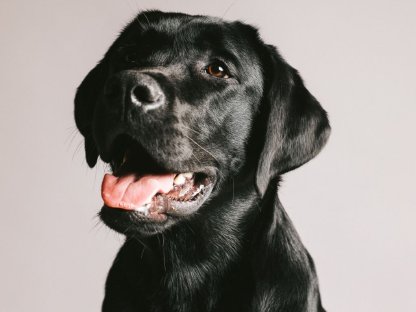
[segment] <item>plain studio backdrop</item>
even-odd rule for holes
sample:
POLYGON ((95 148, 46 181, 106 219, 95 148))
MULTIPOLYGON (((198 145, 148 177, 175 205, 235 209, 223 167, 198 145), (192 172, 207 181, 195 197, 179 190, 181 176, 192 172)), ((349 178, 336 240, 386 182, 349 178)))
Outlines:
POLYGON ((120 30, 141 9, 153 9, 220 16, 230 20, 238 19, 257 26, 266 42, 277 46, 288 62, 300 71, 307 86, 329 113, 333 131, 327 147, 310 163, 285 175, 280 191, 282 201, 316 263, 324 306, 330 311, 345 312, 393 311, 414 312, 416 287, 416 142, 416 82, 416 4, 415 0, 275 1, 240 1, 236 0, 186 1, 93 0, 85 1, 2 1, 0 5, 0 112, 1 164, 0 191, 1 195, 0 232, 0 311, 99 311, 103 294, 105 277, 123 238, 103 226, 96 216, 102 204, 99 190, 105 166, 101 164, 91 171, 86 165, 81 137, 76 131, 73 119, 73 99, 76 88, 87 73, 103 55, 120 30))

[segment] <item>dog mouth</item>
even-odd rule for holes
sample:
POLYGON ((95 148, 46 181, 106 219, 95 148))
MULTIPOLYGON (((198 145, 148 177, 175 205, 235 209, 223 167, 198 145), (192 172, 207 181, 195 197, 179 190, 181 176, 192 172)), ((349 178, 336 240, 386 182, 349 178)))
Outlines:
POLYGON ((122 138, 114 147, 114 152, 110 164, 113 173, 104 175, 101 190, 102 198, 106 208, 117 209, 133 213, 152 221, 164 221, 170 216, 180 217, 192 214, 202 205, 209 196, 215 183, 215 176, 207 170, 170 172, 162 168, 138 143, 131 139, 122 138))

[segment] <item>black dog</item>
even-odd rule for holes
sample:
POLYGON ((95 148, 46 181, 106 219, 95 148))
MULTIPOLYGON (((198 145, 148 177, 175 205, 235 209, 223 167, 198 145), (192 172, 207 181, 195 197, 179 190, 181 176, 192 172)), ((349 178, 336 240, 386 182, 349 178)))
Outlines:
POLYGON ((75 100, 75 117, 77 126, 84 137, 87 162, 93 168, 99 156, 111 165, 113 174, 104 176, 102 195, 105 204, 100 213, 103 222, 113 229, 126 235, 126 242, 119 252, 107 279, 103 311, 309 311, 323 311, 313 261, 302 244, 277 195, 279 176, 296 168, 313 158, 321 149, 329 136, 330 128, 325 111, 304 86, 299 74, 282 59, 274 47, 263 43, 256 29, 240 22, 226 22, 218 18, 149 11, 140 14, 127 26, 100 62, 87 76, 79 87, 75 100))

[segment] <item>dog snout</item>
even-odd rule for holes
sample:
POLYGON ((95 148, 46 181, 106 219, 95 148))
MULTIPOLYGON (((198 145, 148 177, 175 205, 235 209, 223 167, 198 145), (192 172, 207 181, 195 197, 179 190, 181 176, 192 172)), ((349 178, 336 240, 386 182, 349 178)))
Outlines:
POLYGON ((107 83, 105 93, 106 100, 116 105, 124 105, 127 110, 132 109, 139 109, 145 112, 156 109, 164 105, 166 101, 165 96, 157 80, 147 73, 143 73, 131 70, 127 70, 117 74, 107 83))

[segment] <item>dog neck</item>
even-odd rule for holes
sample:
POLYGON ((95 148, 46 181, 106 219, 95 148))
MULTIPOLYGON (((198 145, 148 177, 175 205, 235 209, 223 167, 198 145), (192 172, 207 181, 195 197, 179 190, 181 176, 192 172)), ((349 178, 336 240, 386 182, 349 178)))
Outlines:
MULTIPOLYGON (((119 270, 115 275, 120 276, 120 270, 130 281, 130 285, 140 285, 133 293, 140 297, 157 298, 155 305, 170 311, 208 311, 219 306, 225 311, 243 311, 243 307, 248 307, 254 305, 267 306, 267 301, 279 295, 264 294, 261 289, 273 289, 277 282, 282 284, 285 294, 280 294, 282 302, 286 302, 284 296, 290 296, 292 290, 307 307, 308 297, 316 296, 317 284, 312 264, 306 251, 299 239, 277 196, 277 181, 273 181, 263 199, 258 196, 254 187, 249 184, 238 185, 238 190, 227 192, 221 198, 213 199, 206 208, 193 218, 191 223, 184 220, 180 225, 154 236, 146 238, 128 237, 115 262, 112 271, 119 270), (271 287, 262 287, 269 282, 271 287), (236 310, 236 305, 241 306, 240 310, 236 310), (237 296, 231 301, 229 296, 237 296), (229 297, 225 301, 224 293, 229 297), (261 280, 262 286, 256 283, 261 280)), ((106 287, 113 283, 111 270, 106 287)))

